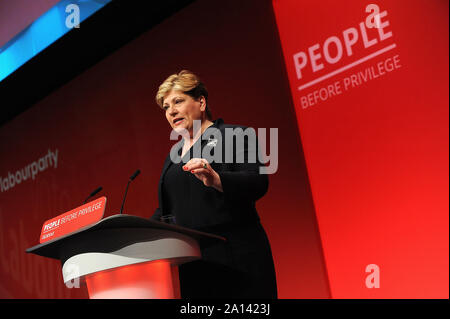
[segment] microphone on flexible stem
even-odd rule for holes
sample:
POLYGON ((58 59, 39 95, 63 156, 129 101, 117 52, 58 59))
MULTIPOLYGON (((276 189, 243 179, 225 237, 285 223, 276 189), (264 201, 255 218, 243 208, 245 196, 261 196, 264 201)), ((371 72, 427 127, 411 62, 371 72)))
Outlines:
POLYGON ((129 179, 125 192, 122 204, 119 214, 122 214, 125 201, 127 194, 128 188, 131 182, 132 181, 140 174, 140 170, 138 169, 129 179))
POLYGON ((86 203, 88 199, 89 199, 98 193, 104 188, 101 187, 99 187, 92 192, 91 193, 85 200, 83 203, 84 204, 86 203))

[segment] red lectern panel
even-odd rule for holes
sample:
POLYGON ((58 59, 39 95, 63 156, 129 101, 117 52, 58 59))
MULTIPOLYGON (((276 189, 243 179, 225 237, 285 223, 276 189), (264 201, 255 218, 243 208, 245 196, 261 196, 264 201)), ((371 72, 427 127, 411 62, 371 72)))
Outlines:
POLYGON ((155 261, 140 263, 116 268, 99 272, 86 276, 86 282, 90 299, 108 299, 112 298, 129 299, 173 299, 180 298, 180 294, 178 274, 178 267, 170 264, 169 260, 159 260, 155 261))

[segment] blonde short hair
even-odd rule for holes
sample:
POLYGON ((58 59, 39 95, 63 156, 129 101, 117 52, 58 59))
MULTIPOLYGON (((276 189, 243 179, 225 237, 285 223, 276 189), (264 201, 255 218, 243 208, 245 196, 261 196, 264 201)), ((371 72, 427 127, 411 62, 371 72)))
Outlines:
POLYGON ((205 110, 207 119, 212 120, 212 115, 209 108, 208 101, 208 92, 205 86, 200 80, 193 72, 186 70, 182 70, 177 74, 173 74, 168 77, 159 87, 158 91, 156 95, 156 102, 162 109, 163 105, 164 98, 170 91, 175 90, 180 91, 190 96, 196 100, 203 96, 206 101, 206 108, 205 110))

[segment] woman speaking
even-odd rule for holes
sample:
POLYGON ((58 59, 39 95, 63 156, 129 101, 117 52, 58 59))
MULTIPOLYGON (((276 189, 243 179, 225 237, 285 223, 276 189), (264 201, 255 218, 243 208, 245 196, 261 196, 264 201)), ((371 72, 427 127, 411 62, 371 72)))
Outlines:
POLYGON ((202 259, 181 265, 179 269, 181 298, 277 298, 277 292, 275 272, 270 245, 255 207, 255 202, 268 191, 268 176, 259 172, 262 165, 258 158, 257 138, 251 138, 246 127, 235 125, 225 124, 221 118, 213 120, 208 104, 208 92, 196 75, 183 69, 180 73, 169 76, 160 86, 156 96, 156 102, 163 109, 167 120, 175 132, 179 132, 182 138, 173 148, 180 160, 174 160, 173 152, 169 153, 164 164, 159 183, 159 206, 151 218, 160 221, 170 216, 175 224, 225 237, 227 241, 201 248, 202 259))

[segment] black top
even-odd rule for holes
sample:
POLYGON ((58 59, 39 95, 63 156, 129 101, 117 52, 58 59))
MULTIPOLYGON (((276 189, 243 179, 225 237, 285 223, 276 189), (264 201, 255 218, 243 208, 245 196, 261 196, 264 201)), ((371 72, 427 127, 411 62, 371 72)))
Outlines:
MULTIPOLYGON (((158 187, 159 205, 151 219, 159 220, 162 215, 173 214, 178 225, 225 237, 227 241, 208 246, 201 245, 202 260, 181 265, 179 270, 181 293, 182 297, 213 298, 217 297, 252 298, 276 298, 277 294, 275 271, 269 241, 259 219, 254 203, 265 194, 268 188, 268 175, 260 173, 261 163, 256 155, 254 161, 249 154, 258 154, 257 140, 245 138, 243 143, 236 143, 249 133, 244 126, 225 124, 222 119, 217 119, 214 124, 207 128, 179 163, 173 163, 169 154, 164 163, 158 187), (193 174, 181 168, 192 157, 206 158, 211 166, 220 176, 223 192, 207 186, 193 174), (226 135, 226 128, 234 131, 233 135, 226 135), (236 161, 243 155, 244 162, 236 161), (226 158, 231 149, 233 156, 226 158), (196 154, 198 149, 202 150, 200 155, 196 154)), ((181 156, 181 150, 184 143, 184 138, 173 146, 178 148, 173 153, 181 156)))
MULTIPOLYGON (((207 128, 182 159, 181 163, 173 163, 169 153, 165 161, 160 180, 159 189, 159 207, 151 218, 158 220, 162 215, 173 214, 176 220, 176 224, 190 228, 199 229, 229 223, 243 223, 260 221, 255 206, 255 202, 266 193, 268 186, 268 178, 266 174, 260 174, 259 169, 262 165, 257 155, 257 140, 246 138, 244 144, 236 143, 236 136, 245 135, 245 126, 224 124, 223 120, 219 118, 211 126, 207 128), (194 157, 204 157, 207 153, 216 161, 208 160, 211 166, 220 176, 223 192, 219 191, 212 187, 205 186, 202 181, 197 178, 190 172, 182 170, 182 166, 190 159, 194 157), (244 153, 244 163, 237 163, 236 154, 244 153), (226 152, 229 154, 231 148, 233 156, 231 161, 226 158, 226 152), (248 153, 255 152, 255 161, 250 158, 248 153), (226 135, 225 130, 230 128, 229 132, 233 131, 234 135, 226 135), (221 151, 218 161, 215 151, 221 151), (201 155, 196 153, 200 143, 201 155), (214 138, 218 143, 209 143, 214 138)), ((175 145, 180 156, 184 138, 175 145)))
POLYGON ((165 214, 170 214, 174 215, 179 222, 183 222, 183 212, 185 208, 190 206, 189 203, 191 197, 185 192, 189 191, 190 177, 188 173, 182 170, 183 163, 182 162, 178 164, 172 164, 166 172, 163 183, 163 199, 165 210, 165 214))
MULTIPOLYGON (((204 186, 203 182, 197 178, 189 171, 184 171, 182 167, 191 159, 199 155, 194 156, 194 148, 200 146, 197 144, 204 144, 203 141, 208 140, 208 132, 213 128, 217 128, 217 124, 221 122, 216 120, 213 124, 206 129, 200 137, 182 158, 180 163, 171 163, 169 167, 165 173, 162 185, 162 194, 164 210, 163 215, 171 214, 175 216, 176 224, 194 227, 215 224, 215 219, 213 214, 208 214, 208 212, 214 212, 217 208, 217 204, 223 201, 223 194, 219 191, 211 187, 204 186), (208 198, 200 209, 194 201, 198 200, 197 196, 193 196, 192 192, 203 192, 202 197, 208 198)), ((181 157, 184 140, 179 145, 178 155, 181 157)))

